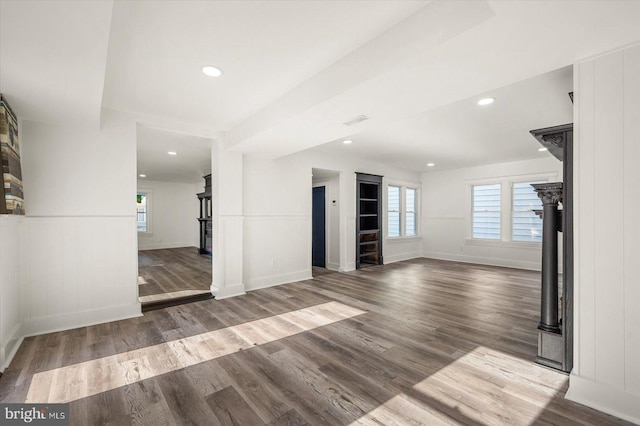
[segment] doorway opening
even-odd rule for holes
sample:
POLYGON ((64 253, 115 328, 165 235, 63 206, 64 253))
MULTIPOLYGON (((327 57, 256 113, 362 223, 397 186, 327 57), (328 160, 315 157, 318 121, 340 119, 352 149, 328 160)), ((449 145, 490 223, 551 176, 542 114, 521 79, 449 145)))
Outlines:
POLYGON ((340 195, 340 172, 331 170, 312 168, 312 237, 311 246, 312 272, 314 276, 320 274, 325 270, 340 271, 340 211, 338 202, 340 195))
MULTIPOLYGON (((210 217, 202 217, 203 212, 211 212, 210 206, 203 210, 200 199, 208 190, 206 176, 211 175, 211 140, 204 138, 172 132, 142 125, 137 126, 137 192, 136 196, 138 249, 138 292, 143 311, 199 300, 211 298, 212 266, 210 251, 201 252, 201 223, 211 223, 210 217)), ((210 237, 211 230, 204 227, 210 237)))
POLYGON ((326 186, 315 186, 313 189, 312 212, 312 266, 324 268, 326 267, 326 186))

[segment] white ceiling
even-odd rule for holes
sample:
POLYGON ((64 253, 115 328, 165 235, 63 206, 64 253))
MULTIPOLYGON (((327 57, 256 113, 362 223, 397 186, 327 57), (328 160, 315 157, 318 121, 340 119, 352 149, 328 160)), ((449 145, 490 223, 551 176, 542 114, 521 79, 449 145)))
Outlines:
POLYGON ((212 1, 208 2, 140 1, 115 2, 114 7, 103 104, 110 108, 147 114, 174 121, 207 125, 214 131, 226 131, 255 112, 265 107, 326 67, 420 8, 423 2, 413 1, 212 1), (224 72, 223 78, 213 79, 201 73, 202 66, 210 64, 220 67, 224 72))
POLYGON ((1 0, 0 5, 0 90, 6 97, 20 119, 51 122, 70 121, 87 122, 98 126, 103 92, 112 7, 111 2, 45 1, 19 1, 1 0))
MULTIPOLYGON (((265 152, 279 157, 344 138, 360 139, 350 147, 355 153, 421 171, 425 161, 434 161, 441 167, 457 167, 501 159, 505 161, 528 157, 535 146, 522 131, 566 121, 566 104, 558 103, 558 111, 548 111, 535 102, 549 102, 543 95, 565 97, 563 83, 550 77, 510 89, 499 89, 570 65, 578 60, 640 40, 640 1, 383 1, 56 1, 0 0, 0 88, 22 119, 96 124, 103 107, 133 112, 144 123, 192 134, 222 138, 227 147, 241 152, 265 152), (483 93, 495 93, 498 101, 482 113, 471 101, 483 93), (206 78, 199 69, 204 64, 218 65, 226 73, 219 79, 206 78), (348 128, 341 123, 363 113, 371 119, 348 128), (528 101, 521 93, 530 93, 528 101)), ((142 148, 138 160, 147 162, 142 148)))
POLYGON ((566 67, 558 70, 447 105, 421 114, 369 129, 349 138, 354 142, 346 146, 341 139, 313 148, 309 151, 362 157, 416 171, 427 171, 544 157, 551 154, 537 151, 541 146, 528 131, 573 122, 573 105, 568 93, 572 91, 572 67, 566 67), (477 100, 491 96, 496 99, 494 103, 486 106, 478 106, 477 100), (434 167, 427 167, 427 163, 436 163, 434 167))
POLYGON ((171 132, 146 126, 138 125, 137 130, 137 167, 138 173, 147 175, 144 179, 149 180, 204 184, 203 176, 211 174, 211 140, 204 138, 171 132), (169 151, 175 152, 179 155, 168 155, 169 151))

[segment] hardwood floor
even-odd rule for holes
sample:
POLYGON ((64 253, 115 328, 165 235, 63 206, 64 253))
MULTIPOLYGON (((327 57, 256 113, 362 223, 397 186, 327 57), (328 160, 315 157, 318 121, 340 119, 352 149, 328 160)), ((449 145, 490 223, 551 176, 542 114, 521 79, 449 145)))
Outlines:
POLYGON ((143 305, 169 301, 170 300, 209 293, 212 277, 211 257, 204 255, 199 255, 195 247, 138 251, 138 271, 139 299, 143 305))
POLYGON ((70 401, 71 425, 245 425, 362 424, 405 425, 409 424, 520 425, 536 424, 581 425, 629 424, 563 398, 569 377, 531 363, 536 353, 536 328, 538 320, 539 274, 520 270, 420 259, 343 274, 314 269, 315 279, 256 291, 232 299, 203 301, 150 312, 143 317, 28 338, 24 341, 10 367, 0 379, 1 402, 70 401))

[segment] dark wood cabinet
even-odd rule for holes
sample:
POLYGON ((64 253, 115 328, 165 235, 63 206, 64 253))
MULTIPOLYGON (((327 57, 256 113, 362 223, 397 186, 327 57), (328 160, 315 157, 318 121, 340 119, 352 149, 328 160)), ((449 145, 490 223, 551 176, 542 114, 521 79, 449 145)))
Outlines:
POLYGON ((372 265, 379 265, 383 263, 382 248, 382 176, 360 173, 356 173, 357 194, 356 213, 356 268, 372 265))
POLYGON ((199 254, 206 254, 211 255, 212 251, 212 234, 213 230, 212 225, 212 202, 211 179, 211 175, 204 176, 205 182, 205 191, 197 194, 200 204, 199 230, 200 239, 199 248, 199 254))

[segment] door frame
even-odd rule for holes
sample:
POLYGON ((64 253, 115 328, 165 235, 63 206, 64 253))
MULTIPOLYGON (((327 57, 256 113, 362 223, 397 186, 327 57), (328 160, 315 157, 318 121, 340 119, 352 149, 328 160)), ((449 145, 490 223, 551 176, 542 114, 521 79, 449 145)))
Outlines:
MULTIPOLYGON (((324 268, 327 268, 328 260, 329 234, 329 216, 328 214, 329 210, 327 207, 327 196, 328 182, 319 182, 312 184, 312 198, 313 196, 313 190, 320 187, 324 188, 324 216, 325 220, 324 239, 324 268)), ((312 199, 312 239, 311 244, 312 248, 311 265, 313 268, 313 202, 313 197, 312 199)))

